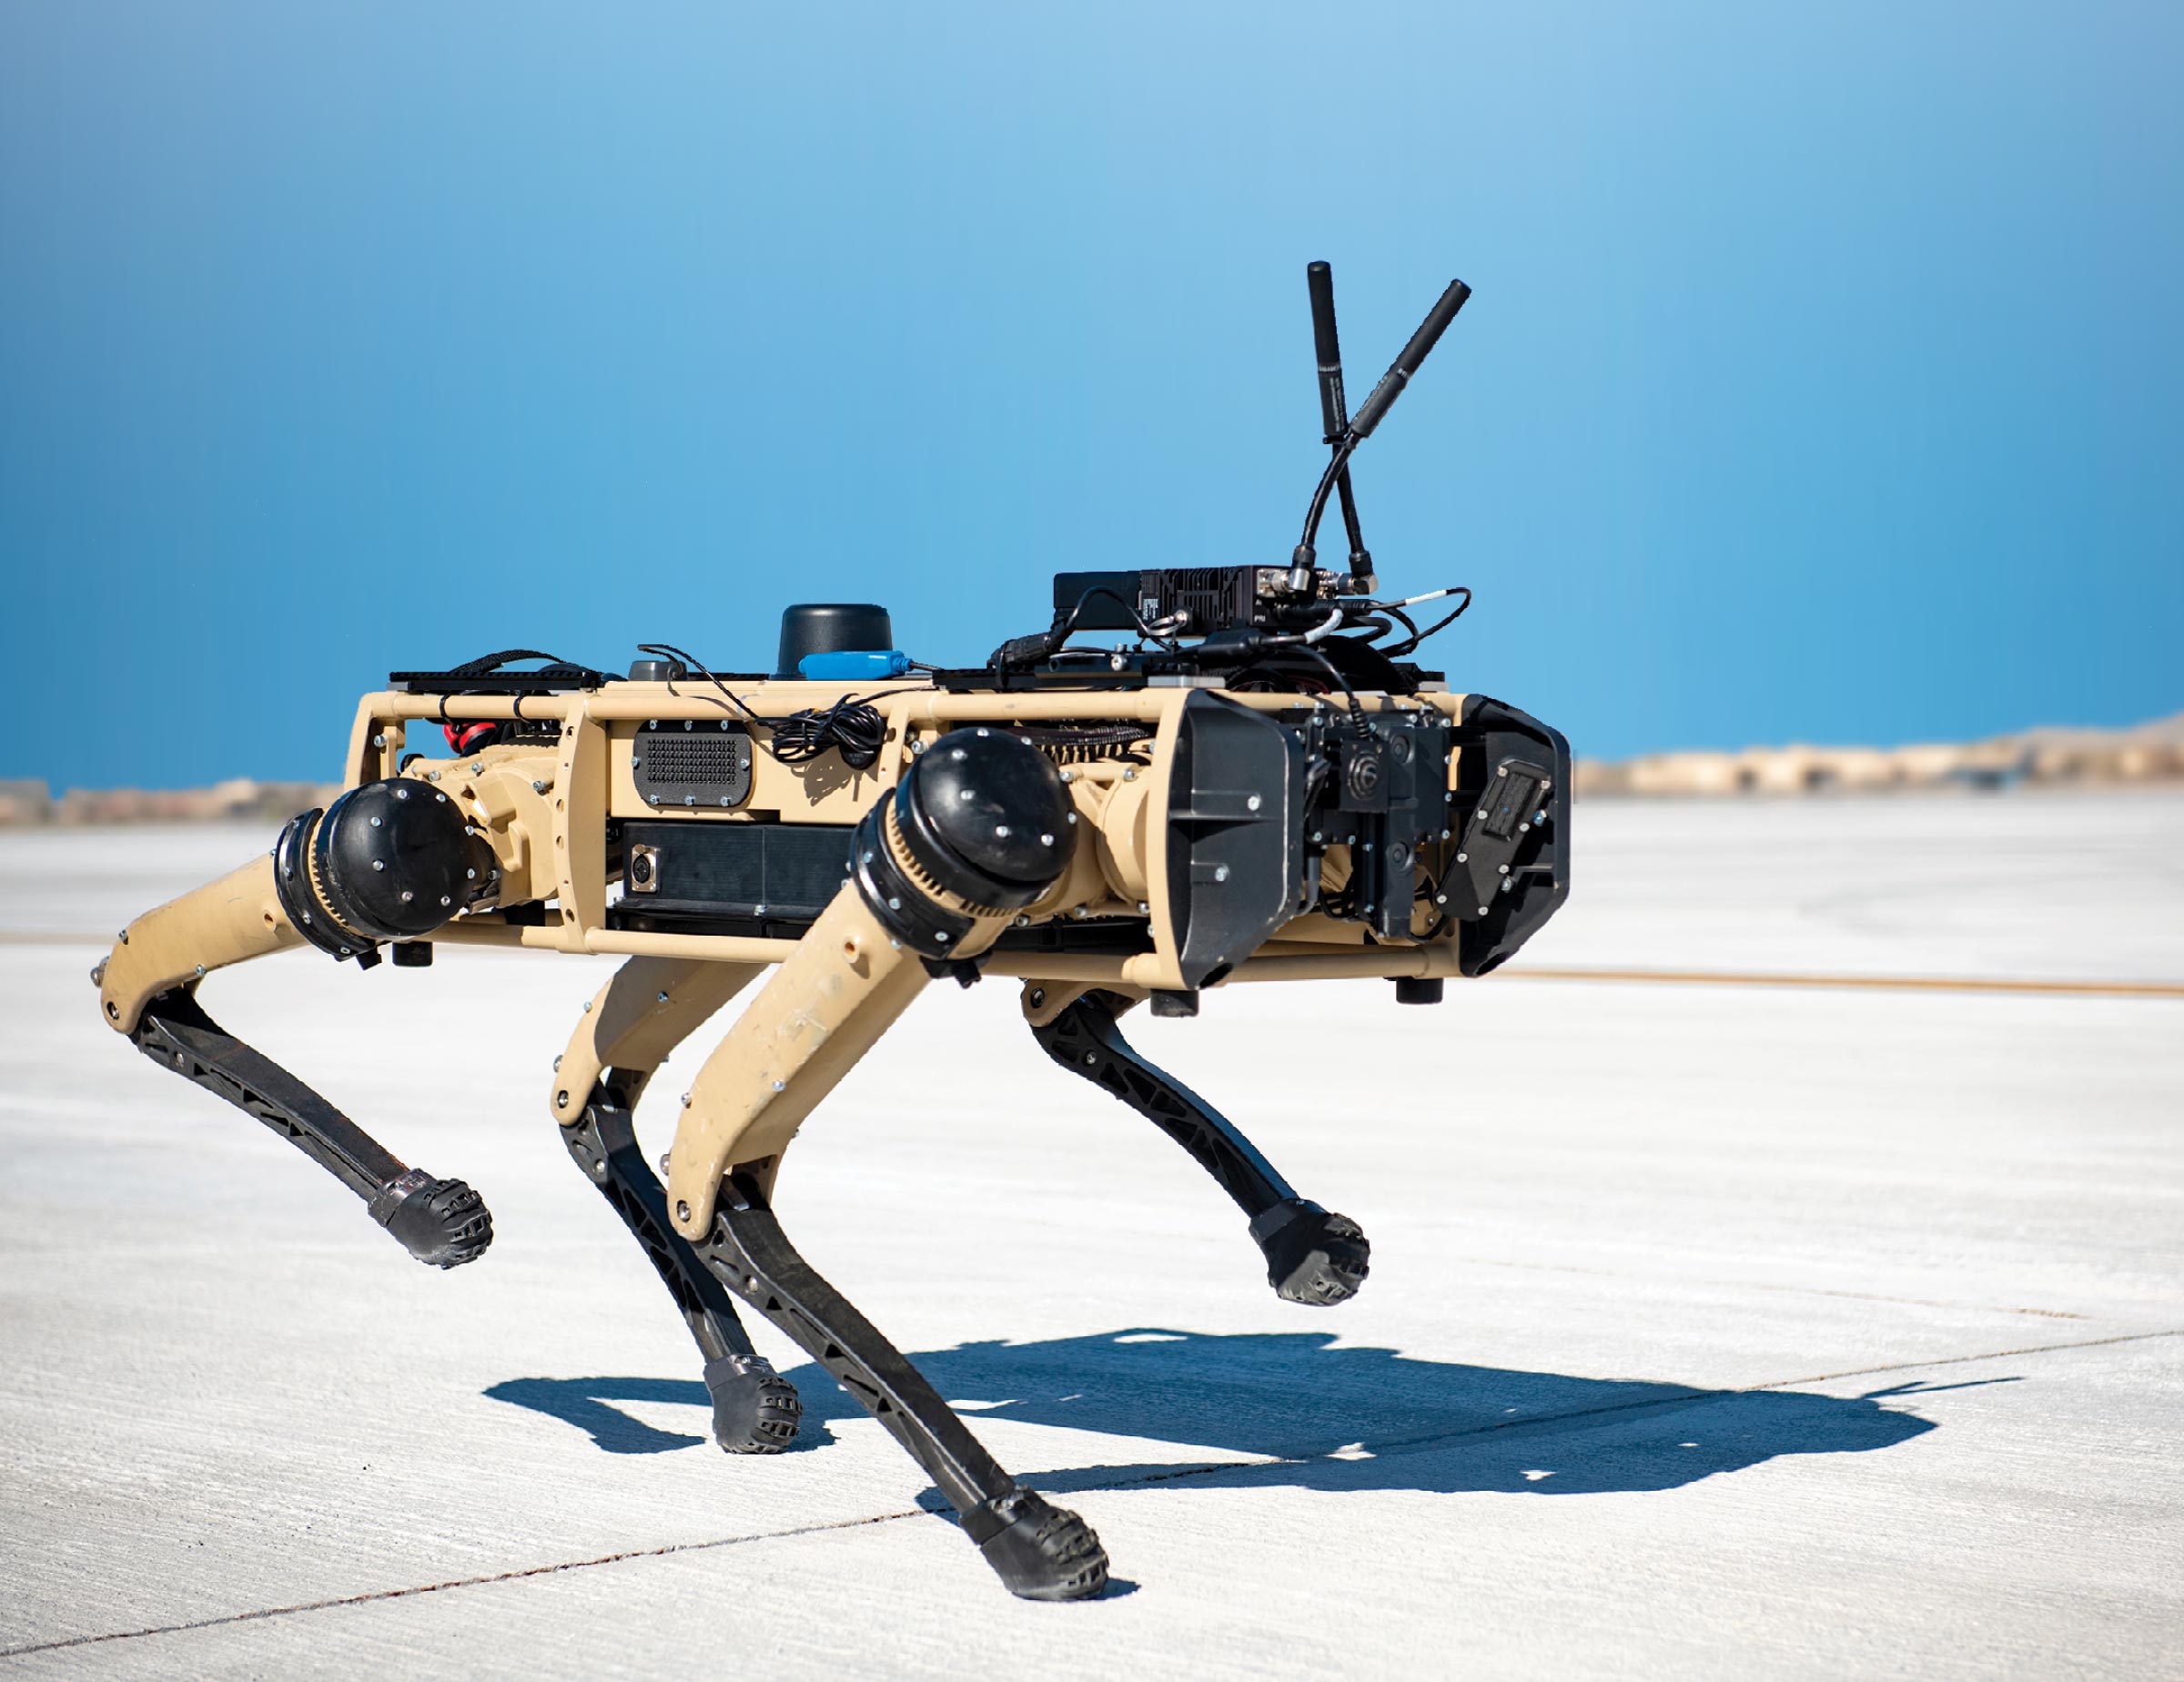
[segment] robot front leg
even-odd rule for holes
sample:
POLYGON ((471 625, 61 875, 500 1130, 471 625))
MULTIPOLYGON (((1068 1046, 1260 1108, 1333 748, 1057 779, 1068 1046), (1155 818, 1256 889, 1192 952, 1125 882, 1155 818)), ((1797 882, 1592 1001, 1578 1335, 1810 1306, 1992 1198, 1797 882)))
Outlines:
POLYGON ((682 1314, 703 1359, 703 1374, 713 1409, 713 1435, 720 1447, 732 1454, 777 1454, 795 1439, 803 1409, 794 1386, 755 1351, 735 1313, 732 1297, 669 1223, 664 1190, 642 1154, 631 1115, 651 1077, 671 1049, 757 976, 759 966, 642 957, 630 959, 595 997, 556 1069, 553 1108, 570 1154, 638 1240, 682 1314))
POLYGON ((1077 1599, 1098 1594, 1107 1582, 1107 1556, 1086 1522, 1014 1483, 907 1359, 794 1250, 769 1202, 782 1156, 806 1117, 935 976, 977 959, 1014 913, 1057 878, 1067 852, 1069 801, 1052 765, 1034 749, 1000 732, 962 730, 938 739, 856 830, 852 875, 693 1081, 670 1160, 671 1220, 717 1280, 812 1354, 925 1470, 1006 1587, 1027 1599, 1077 1599))
POLYGON ((1356 1222, 1299 1196, 1246 1136, 1189 1089, 1138 1055, 1119 1032, 1117 1019, 1137 999, 1096 988, 1061 1003, 1066 988, 1027 982, 1023 1003, 1036 1038, 1053 1059, 1144 1115, 1198 1162, 1249 1218, 1249 1231, 1266 1260, 1269 1282, 1282 1299, 1311 1306, 1331 1306, 1354 1297, 1369 1272, 1370 1244, 1356 1222))
POLYGON ((446 1269, 476 1259, 490 1244, 491 1217, 478 1194, 460 1180, 442 1180, 405 1165, 319 1094, 219 1026, 196 1000, 197 983, 211 971, 309 942, 333 957, 377 962, 379 940, 426 934, 452 914, 455 894, 440 898, 441 882, 469 868, 462 820, 420 784, 397 790, 383 782, 349 792, 324 814, 314 809, 288 825, 274 853, 132 921, 95 972, 106 1020, 157 1062, 199 1084, 283 1136, 365 1201, 370 1215, 420 1261, 446 1269), (333 870, 353 846, 377 847, 397 867, 373 873, 363 894, 344 893, 333 870), (382 899, 399 907, 419 907, 414 927, 398 927, 376 916, 382 899))

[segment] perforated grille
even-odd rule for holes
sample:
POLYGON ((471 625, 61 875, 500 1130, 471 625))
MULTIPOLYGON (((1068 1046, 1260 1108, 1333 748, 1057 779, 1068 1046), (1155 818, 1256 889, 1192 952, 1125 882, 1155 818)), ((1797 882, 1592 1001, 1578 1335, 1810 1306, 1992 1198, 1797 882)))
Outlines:
POLYGON ((638 794, 654 806, 732 806, 743 803, 750 792, 753 745, 746 730, 699 723, 687 730, 681 722, 647 726, 636 733, 632 747, 632 774, 638 794))

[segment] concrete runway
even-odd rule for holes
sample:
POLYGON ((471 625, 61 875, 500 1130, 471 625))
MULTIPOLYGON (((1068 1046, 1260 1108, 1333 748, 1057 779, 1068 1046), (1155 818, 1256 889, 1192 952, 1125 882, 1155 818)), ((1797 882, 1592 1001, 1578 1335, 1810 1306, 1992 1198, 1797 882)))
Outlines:
MULTIPOLYGON (((803 1250, 958 1402, 1006 1465, 1090 1518, 1115 1562, 1109 1598, 1059 1607, 1009 1600, 901 1453, 767 1326, 754 1334, 806 1395, 804 1445, 774 1460, 726 1459, 709 1444, 695 1355, 647 1263, 552 1137, 548 1069, 604 961, 443 950, 431 970, 356 972, 300 952, 215 978, 210 1008, 416 1162, 478 1185, 497 1220, 491 1253, 445 1276, 411 1263, 337 1184, 258 1126, 150 1064, 99 1024, 80 943, 270 843, 252 830, 0 835, 0 1677, 885 1676, 2184 1677, 2184 998, 1499 978, 1457 986, 1439 1010, 1396 1008, 1384 983, 1247 987, 1210 995, 1197 1022, 1129 1022, 1138 1044, 1236 1118, 1305 1193, 1360 1221, 1374 1242, 1370 1284, 1331 1312, 1276 1302, 1232 1206, 1150 1126, 1053 1069, 1020 1026, 1010 985, 935 988, 814 1120, 783 1173, 780 1212, 803 1250)), ((2184 984, 2184 795, 2005 796, 1580 807, 1576 893, 1522 962, 1538 967, 2184 984)), ((698 1042, 662 1076, 644 1137, 656 1154, 698 1042)))

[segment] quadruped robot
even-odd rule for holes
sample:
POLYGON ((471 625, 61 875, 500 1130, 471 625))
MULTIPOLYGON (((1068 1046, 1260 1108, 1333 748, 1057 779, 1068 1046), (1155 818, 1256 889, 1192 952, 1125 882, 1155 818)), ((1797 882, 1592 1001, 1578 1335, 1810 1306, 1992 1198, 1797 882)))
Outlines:
POLYGON ((883 608, 834 603, 789 607, 773 674, 716 674, 677 647, 652 643, 624 678, 515 649, 445 672, 400 672, 359 705, 339 797, 288 823, 270 854, 131 922, 95 972, 106 1020, 147 1055, 260 1120, 345 1183, 415 1258, 444 1269, 476 1259, 491 1241, 490 1215, 470 1186, 407 1166, 318 1094, 216 1024, 197 998, 209 971, 298 946, 359 967, 428 965, 439 942, 625 955, 557 1060, 548 1104, 568 1151, 642 1243, 700 1348, 719 1446, 733 1454, 778 1453, 798 1432, 798 1395, 754 1349, 734 1312, 740 1299, 811 1354, 923 1466, 1006 1586, 1030 1599, 1082 1599, 1106 1586, 1107 1555, 1085 1521, 1013 1482, 909 1362, 790 1246, 771 1204, 784 1151, 812 1110, 934 979, 1019 978, 1023 1016, 1054 1061, 1117 1096, 1183 1147, 1239 1205, 1281 1298, 1323 1307, 1353 1296, 1367 1276, 1370 1245, 1357 1223, 1299 1195, 1236 1127, 1129 1048, 1117 1019, 1139 1001, 1159 1016, 1194 1016, 1203 989, 1244 982, 1389 978, 1401 1003, 1438 1003, 1446 979, 1493 970, 1552 916, 1569 892, 1570 752, 1562 735, 1497 700, 1459 693, 1405 658, 1470 604, 1461 587, 1382 601, 1360 532, 1349 465, 1470 295, 1453 282, 1354 416, 1347 413, 1328 266, 1308 269, 1328 462, 1288 563, 1057 573, 1052 623, 965 670, 920 665, 898 652, 883 608), (632 1112, 670 1049, 774 967, 684 1095, 662 1185, 639 1150, 632 1112), (1318 566, 1314 540, 1331 495, 1350 546, 1344 570, 1318 566), (1422 630, 1411 612, 1437 600, 1450 612, 1422 630), (1070 641, 1100 631, 1126 633, 1107 649, 1070 641))

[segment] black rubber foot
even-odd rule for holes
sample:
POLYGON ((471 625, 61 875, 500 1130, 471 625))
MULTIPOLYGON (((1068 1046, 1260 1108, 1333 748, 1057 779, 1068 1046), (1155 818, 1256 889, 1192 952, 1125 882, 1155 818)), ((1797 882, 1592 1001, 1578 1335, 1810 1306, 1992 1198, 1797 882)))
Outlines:
POLYGON ((1369 1273, 1370 1243, 1356 1222, 1307 1200, 1291 1200, 1265 1211, 1251 1221, 1251 1231, 1268 1262, 1269 1282, 1283 1300, 1312 1306, 1332 1306, 1354 1297, 1369 1273))
POLYGON ((1107 1586, 1108 1560, 1095 1531, 1077 1514, 1052 1505, 1034 1491, 1019 1489, 972 1509, 964 1518, 964 1526, 1008 1591, 1019 1597, 1047 1601, 1077 1600, 1096 1596, 1107 1586))
POLYGON ((778 1454, 791 1445, 799 1432, 802 1405, 794 1386, 776 1373, 763 1355, 732 1355, 706 1364, 702 1372, 713 1405, 713 1437, 723 1452, 740 1454, 778 1454))
POLYGON ((445 1270, 475 1260, 489 1248, 492 1236, 491 1217, 479 1194, 460 1180, 439 1180, 412 1168, 385 1186, 369 1205, 372 1218, 392 1233, 419 1261, 445 1270))

